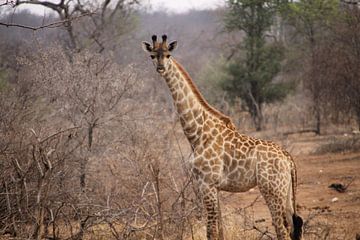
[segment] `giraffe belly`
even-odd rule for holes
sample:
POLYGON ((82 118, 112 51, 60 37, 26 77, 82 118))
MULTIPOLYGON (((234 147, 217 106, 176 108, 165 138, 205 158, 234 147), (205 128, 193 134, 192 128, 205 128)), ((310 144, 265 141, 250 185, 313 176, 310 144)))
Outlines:
POLYGON ((219 189, 223 191, 234 192, 245 192, 256 186, 256 180, 255 175, 250 172, 245 173, 245 172, 240 170, 236 170, 236 171, 226 174, 224 174, 221 180, 220 184, 219 189))

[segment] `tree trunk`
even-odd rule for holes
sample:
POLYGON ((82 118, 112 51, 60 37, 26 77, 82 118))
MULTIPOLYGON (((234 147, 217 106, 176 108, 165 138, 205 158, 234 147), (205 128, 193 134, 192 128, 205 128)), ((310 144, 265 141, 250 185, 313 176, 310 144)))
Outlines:
POLYGON ((41 240, 44 233, 44 208, 40 205, 38 205, 36 210, 35 213, 36 222, 35 225, 35 229, 34 229, 32 237, 37 240, 41 240))
POLYGON ((255 123, 256 131, 260 131, 263 130, 263 118, 261 114, 259 114, 261 115, 256 117, 257 119, 255 123))
POLYGON ((252 103, 250 111, 250 114, 254 123, 256 130, 257 131, 261 131, 263 128, 263 121, 262 108, 262 104, 257 101, 254 96, 250 89, 249 92, 249 96, 251 100, 252 103))
POLYGON ((85 192, 86 186, 86 167, 88 160, 86 155, 85 157, 80 159, 81 163, 80 161, 80 186, 81 192, 85 192))
POLYGON ((157 203, 156 202, 158 214, 157 221, 157 228, 155 236, 157 236, 157 239, 161 240, 164 239, 163 232, 164 228, 163 219, 163 215, 162 202, 160 194, 160 170, 158 164, 154 167, 153 164, 150 164, 150 169, 153 175, 153 185, 157 203))
POLYGON ((251 113, 253 121, 253 122, 255 126, 256 131, 260 131, 263 130, 263 119, 262 110, 259 106, 259 108, 257 108, 255 112, 252 115, 251 113))
POLYGON ((321 133, 321 113, 320 108, 318 104, 316 104, 314 109, 315 113, 316 121, 316 129, 315 133, 318 135, 322 134, 321 133))
POLYGON ((357 114, 357 119, 358 129, 360 132, 360 109, 358 109, 357 114))
POLYGON ((94 129, 96 125, 97 120, 96 119, 93 123, 88 125, 87 132, 87 147, 84 151, 83 156, 80 160, 80 184, 81 192, 85 192, 86 186, 86 169, 90 154, 92 148, 93 138, 94 129))

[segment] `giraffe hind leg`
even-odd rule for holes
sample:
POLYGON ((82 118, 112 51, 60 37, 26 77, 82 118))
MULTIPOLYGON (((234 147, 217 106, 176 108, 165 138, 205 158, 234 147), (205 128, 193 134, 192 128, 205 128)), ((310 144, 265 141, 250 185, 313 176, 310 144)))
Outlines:
POLYGON ((276 188, 270 184, 259 184, 259 188, 261 193, 264 198, 269 209, 272 217, 272 223, 275 228, 277 237, 280 240, 291 240, 290 234, 292 223, 292 215, 289 215, 288 202, 288 197, 287 193, 288 187, 284 186, 276 188))
POLYGON ((290 185, 289 183, 288 197, 286 213, 287 211, 287 219, 291 226, 291 232, 290 234, 291 240, 300 240, 302 237, 302 232, 303 222, 302 218, 295 213, 295 210, 293 204, 293 189, 292 185, 293 183, 292 181, 290 185))
POLYGON ((301 217, 295 213, 294 208, 293 210, 292 194, 292 190, 290 190, 288 194, 289 195, 288 197, 289 201, 287 203, 287 207, 286 212, 287 220, 290 224, 291 228, 291 232, 290 234, 291 240, 298 240, 302 239, 302 234, 303 228, 302 230, 303 225, 303 221, 301 217))
POLYGON ((276 197, 272 196, 273 197, 266 196, 265 199, 271 213, 273 226, 275 227, 277 238, 280 240, 290 240, 290 234, 291 222, 288 221, 287 214, 285 204, 283 203, 281 199, 276 199, 276 197))

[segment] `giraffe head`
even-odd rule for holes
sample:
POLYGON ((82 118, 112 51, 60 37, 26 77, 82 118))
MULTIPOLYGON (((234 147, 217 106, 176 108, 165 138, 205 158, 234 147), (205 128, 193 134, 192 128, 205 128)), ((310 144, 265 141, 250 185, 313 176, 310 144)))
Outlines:
POLYGON ((162 42, 158 42, 157 40, 157 36, 153 34, 152 39, 153 44, 151 45, 150 43, 146 42, 142 42, 142 46, 145 52, 151 53, 150 54, 150 56, 153 60, 154 64, 156 67, 156 71, 160 73, 160 74, 164 73, 167 68, 171 54, 171 52, 175 49, 177 45, 177 41, 174 41, 169 44, 167 44, 167 36, 165 35, 162 36, 162 42))

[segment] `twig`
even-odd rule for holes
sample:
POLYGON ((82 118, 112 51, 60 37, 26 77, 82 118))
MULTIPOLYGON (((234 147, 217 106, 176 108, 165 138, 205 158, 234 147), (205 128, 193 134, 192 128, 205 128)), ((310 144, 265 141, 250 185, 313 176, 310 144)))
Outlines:
POLYGON ((39 143, 43 143, 50 139, 66 132, 81 128, 82 127, 76 126, 75 127, 71 127, 60 131, 53 134, 39 141, 39 143))
POLYGON ((350 185, 355 181, 356 177, 352 177, 352 178, 349 183, 345 186, 345 190, 347 190, 350 185))

